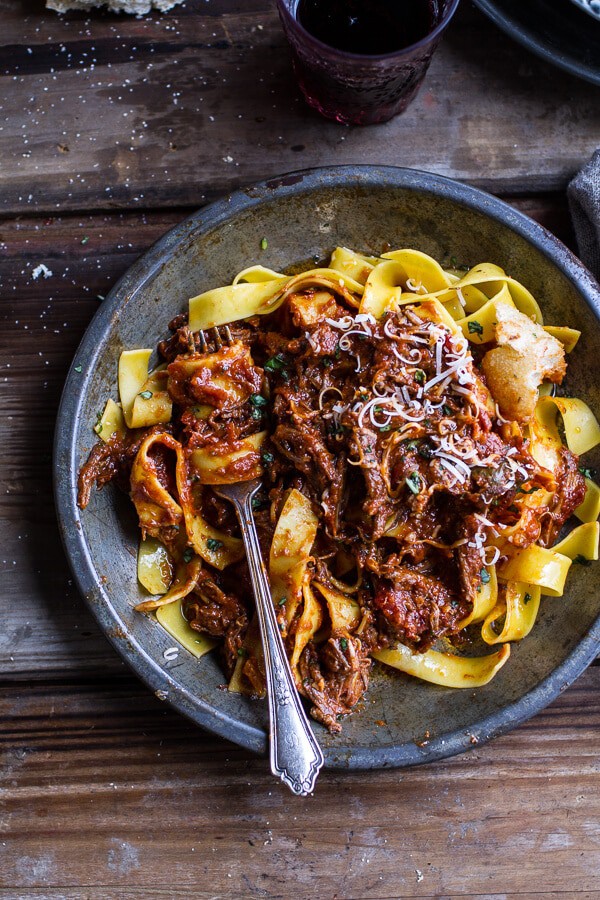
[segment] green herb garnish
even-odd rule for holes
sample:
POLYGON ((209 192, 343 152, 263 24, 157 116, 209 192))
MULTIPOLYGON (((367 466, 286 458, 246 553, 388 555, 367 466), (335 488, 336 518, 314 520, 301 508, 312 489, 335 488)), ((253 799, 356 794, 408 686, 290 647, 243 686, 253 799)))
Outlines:
POLYGON ((483 327, 477 320, 473 320, 468 322, 468 330, 469 334, 476 334, 480 336, 483 334, 483 327))
POLYGON ((189 563, 192 559, 194 555, 194 551, 190 548, 186 548, 184 552, 183 553, 183 559, 185 563, 189 563))
POLYGON ((530 593, 525 593, 524 596, 523 601, 526 606, 530 601, 531 601, 532 597, 530 593))
POLYGON ((414 378, 417 383, 421 385, 425 384, 426 378, 426 373, 421 369, 416 369, 414 374, 414 378))
POLYGON ((80 365, 78 365, 74 367, 74 371, 78 373, 81 373, 82 371, 82 366, 80 365))
POLYGON ((345 638, 341 638, 340 641, 340 647, 342 651, 346 651, 348 647, 348 640, 345 638))
POLYGON ((208 538, 206 542, 207 548, 212 551, 217 551, 223 546, 223 542, 217 539, 212 538, 208 538))
POLYGON ((490 581, 491 577, 489 573, 485 567, 483 567, 480 572, 481 582, 484 584, 488 584, 490 581))
POLYGON ((267 465, 271 465, 274 461, 274 456, 271 452, 266 451, 262 453, 262 461, 267 465))
POLYGON ((595 476, 595 470, 587 467, 579 466, 579 472, 586 478, 593 480, 595 476))
POLYGON ((282 606, 286 604, 287 598, 284 596, 280 598, 278 602, 278 606, 282 606))
POLYGON ((531 494, 541 489, 539 486, 534 486, 529 489, 523 488, 520 484, 516 490, 520 493, 527 494, 531 494))
POLYGON ((272 373, 281 372, 285 368, 286 364, 286 359, 280 352, 273 357, 267 360, 264 365, 264 369, 272 373))
POLYGON ((266 237, 262 237, 260 244, 261 250, 266 250, 268 247, 268 241, 266 237))
POLYGON ((147 390, 146 391, 140 392, 139 396, 146 400, 150 399, 153 395, 152 391, 147 390))
POLYGON ((405 482, 407 486, 412 493, 416 495, 420 493, 421 486, 420 477, 417 471, 411 473, 405 478, 405 482))
POLYGON ((250 396, 250 403, 256 408, 260 408, 264 407, 268 405, 268 400, 260 394, 255 393, 250 396))

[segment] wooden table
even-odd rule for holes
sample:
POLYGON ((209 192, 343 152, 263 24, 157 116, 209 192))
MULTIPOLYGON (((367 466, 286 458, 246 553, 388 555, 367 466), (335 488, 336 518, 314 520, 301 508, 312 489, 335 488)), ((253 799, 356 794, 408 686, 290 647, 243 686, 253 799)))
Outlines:
POLYGON ((419 98, 404 116, 382 127, 349 129, 320 120, 299 99, 273 5, 267 0, 192 0, 169 14, 138 19, 103 14, 59 16, 42 10, 42 0, 1 0, 0 243, 2 301, 0 339, 0 515, 2 520, 0 666, 0 898, 29 898, 284 897, 306 898, 517 897, 521 900, 600 897, 600 758, 598 747, 600 668, 592 667, 548 709, 509 735, 454 759, 412 770, 346 774, 323 772, 314 798, 296 799, 270 777, 266 761, 204 733, 168 709, 134 678, 103 638, 74 588, 56 529, 51 492, 51 446, 55 412, 68 364, 87 325, 110 286, 145 249, 193 208, 238 185, 296 168, 333 163, 385 163, 421 167, 468 181, 501 195, 572 244, 564 192, 567 181, 592 153, 600 134, 600 92, 523 52, 465 1, 433 63, 419 98))

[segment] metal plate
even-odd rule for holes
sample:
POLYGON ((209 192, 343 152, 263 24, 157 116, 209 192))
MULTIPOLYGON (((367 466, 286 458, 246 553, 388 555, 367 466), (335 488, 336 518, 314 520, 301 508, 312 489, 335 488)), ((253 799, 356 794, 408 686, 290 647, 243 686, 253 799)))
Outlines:
MULTIPOLYGON (((135 513, 128 499, 110 487, 94 495, 88 509, 81 514, 76 505, 77 473, 95 439, 91 428, 108 395, 116 396, 117 363, 121 349, 156 345, 173 315, 187 308, 188 296, 228 282, 236 272, 257 261, 276 270, 309 264, 341 244, 375 254, 388 245, 416 247, 442 260, 454 255, 461 263, 496 262, 525 284, 541 302, 548 321, 580 328, 585 336, 570 360, 568 390, 600 410, 600 385, 589 380, 600 356, 600 289, 581 263, 547 231, 494 197, 442 177, 406 169, 368 166, 331 168, 295 173, 247 188, 205 208, 173 229, 137 262, 107 296, 84 337, 68 376, 57 422, 54 465, 56 502, 65 548, 80 589, 106 635, 139 676, 174 707, 204 727, 260 754, 266 750, 265 705, 223 691, 224 676, 213 653, 197 661, 182 649, 177 661, 165 662, 162 652, 174 642, 153 619, 133 611, 139 599, 135 560, 138 532, 135 513), (268 250, 261 252, 261 238, 268 238, 268 250)), ((545 598, 538 623, 529 638, 513 647, 511 659, 489 686, 476 690, 447 690, 376 667, 366 698, 336 737, 314 724, 329 767, 372 768, 414 764, 455 754, 513 727, 543 707, 584 670, 600 648, 598 568, 574 566, 566 598, 545 598)))
POLYGON ((600 20, 595 24, 581 8, 580 3, 575 0, 578 9, 568 0, 474 0, 475 5, 512 38, 543 59, 585 80, 600 85, 600 20))
POLYGON ((600 0, 570 0, 578 7, 596 19, 600 21, 600 0))

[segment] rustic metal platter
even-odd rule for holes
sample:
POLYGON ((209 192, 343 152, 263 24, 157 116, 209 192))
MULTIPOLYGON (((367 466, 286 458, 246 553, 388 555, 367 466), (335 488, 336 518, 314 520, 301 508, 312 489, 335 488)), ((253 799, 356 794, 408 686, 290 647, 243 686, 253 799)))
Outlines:
POLYGON ((600 85, 600 6, 597 0, 474 0, 475 4, 500 28, 521 45, 548 62, 584 80, 600 85))
MULTIPOLYGON (((56 505, 65 548, 80 590, 107 637, 142 680, 162 699, 203 727, 260 754, 266 751, 266 712, 263 704, 223 690, 224 675, 213 652, 198 661, 182 649, 176 660, 165 660, 163 653, 174 641, 154 619, 133 611, 141 592, 136 579, 137 521, 129 499, 110 487, 96 494, 83 514, 76 506, 77 473, 95 439, 92 427, 108 396, 116 397, 117 362, 122 349, 156 345, 173 315, 186 309, 189 296, 228 282, 236 272, 256 262, 280 270, 312 265, 340 243, 375 255, 391 245, 418 248, 443 261, 454 257, 459 263, 496 262, 525 284, 540 301, 548 322, 580 328, 584 335, 570 361, 567 390, 600 411, 600 384, 590 377, 600 356, 600 288, 580 262, 550 233, 496 198, 456 182, 427 173, 391 167, 361 166, 324 168, 289 174, 239 191, 199 211, 168 233, 127 272, 102 303, 78 350, 67 379, 56 426, 54 470, 56 505), (260 250, 266 236, 269 249, 260 250)), ((447 690, 377 667, 364 702, 336 737, 314 723, 329 768, 370 768, 411 765, 456 754, 512 728, 540 710, 581 673, 600 650, 600 600, 598 567, 574 566, 564 598, 545 598, 533 633, 512 648, 511 659, 490 684, 477 690, 447 690)))

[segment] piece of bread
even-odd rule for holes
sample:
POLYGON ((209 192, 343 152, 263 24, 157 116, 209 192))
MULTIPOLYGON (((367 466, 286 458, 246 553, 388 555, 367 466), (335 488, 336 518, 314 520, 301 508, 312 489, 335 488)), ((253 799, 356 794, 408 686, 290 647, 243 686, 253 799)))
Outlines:
POLYGON ((482 361, 481 367, 492 395, 497 402, 504 417, 523 423, 529 422, 533 416, 540 384, 545 380, 560 383, 566 372, 565 352, 562 344, 539 325, 515 308, 505 303, 498 303, 496 307, 496 322, 495 336, 498 347, 487 352, 482 361))
POLYGON ((121 12, 138 16, 145 15, 153 9, 164 12, 183 2, 183 0, 46 0, 46 7, 60 13, 64 13, 71 10, 90 10, 95 7, 107 6, 112 12, 121 12))

